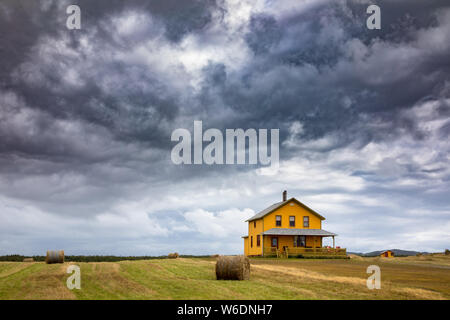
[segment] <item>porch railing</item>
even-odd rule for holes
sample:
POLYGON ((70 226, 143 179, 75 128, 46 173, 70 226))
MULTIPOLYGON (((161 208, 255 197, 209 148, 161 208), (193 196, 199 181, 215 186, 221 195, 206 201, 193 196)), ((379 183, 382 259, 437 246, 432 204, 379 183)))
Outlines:
POLYGON ((290 248, 286 247, 284 248, 278 249, 274 247, 270 247, 268 248, 264 248, 264 256, 290 257, 295 257, 301 255, 306 257, 321 256, 333 256, 346 257, 346 248, 328 248, 324 247, 318 248, 310 248, 298 247, 290 248))

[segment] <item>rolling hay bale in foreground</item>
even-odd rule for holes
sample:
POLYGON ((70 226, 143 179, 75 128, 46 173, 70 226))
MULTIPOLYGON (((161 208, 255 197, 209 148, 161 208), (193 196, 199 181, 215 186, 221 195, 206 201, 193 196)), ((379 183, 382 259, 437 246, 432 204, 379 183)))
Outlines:
POLYGON ((250 263, 248 258, 244 256, 218 256, 216 264, 216 280, 249 280, 250 276, 250 263))
POLYGON ((32 258, 25 258, 24 257, 23 262, 34 262, 34 259, 32 258))
POLYGON ((64 263, 64 251, 62 250, 58 250, 60 251, 47 251, 47 253, 45 261, 47 264, 60 263, 64 263))
POLYGON ((175 253, 170 253, 168 254, 168 258, 173 259, 175 259, 179 257, 179 255, 176 251, 175 253))

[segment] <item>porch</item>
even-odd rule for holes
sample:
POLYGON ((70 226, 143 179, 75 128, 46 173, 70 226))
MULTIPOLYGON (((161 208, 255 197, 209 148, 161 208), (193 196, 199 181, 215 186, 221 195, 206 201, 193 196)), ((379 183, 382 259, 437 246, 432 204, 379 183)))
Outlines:
POLYGON ((291 257, 296 257, 300 256, 307 257, 332 257, 341 258, 346 257, 346 249, 335 247, 335 238, 336 234, 320 229, 308 229, 286 228, 273 228, 262 233, 263 241, 262 256, 291 257), (323 237, 331 237, 333 240, 333 247, 329 246, 323 246, 323 237))
POLYGON ((284 247, 280 249, 275 247, 271 247, 267 248, 264 248, 264 252, 263 257, 275 257, 282 258, 297 257, 300 255, 306 257, 340 257, 345 258, 347 254, 345 248, 331 248, 326 247, 314 248, 289 247, 284 247))

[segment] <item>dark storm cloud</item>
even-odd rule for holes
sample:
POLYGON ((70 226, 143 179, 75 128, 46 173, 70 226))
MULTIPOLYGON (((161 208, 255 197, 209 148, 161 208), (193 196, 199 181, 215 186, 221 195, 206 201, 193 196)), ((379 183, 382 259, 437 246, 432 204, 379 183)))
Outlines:
MULTIPOLYGON (((171 133, 160 126, 161 121, 172 121, 180 108, 179 93, 173 91, 166 83, 162 83, 152 71, 137 64, 131 65, 101 57, 102 52, 88 54, 80 48, 80 39, 84 36, 95 36, 97 44, 95 50, 113 53, 149 39, 154 31, 150 30, 118 39, 111 30, 112 21, 107 19, 123 12, 135 11, 150 15, 156 19, 154 26, 161 29, 168 41, 178 41, 187 34, 202 28, 210 21, 213 2, 185 1, 181 3, 174 1, 155 2, 139 1, 81 1, 73 2, 82 8, 84 28, 75 34, 68 31, 65 27, 65 3, 56 1, 10 1, 2 4, 2 30, 12 30, 1 35, 1 60, 2 88, 13 92, 19 96, 23 103, 33 109, 41 110, 32 122, 36 132, 35 136, 43 136, 53 118, 58 119, 79 119, 110 131, 116 139, 128 141, 141 141, 156 147, 167 147, 166 137, 171 133), (44 39, 55 39, 47 46, 58 46, 63 42, 66 47, 73 50, 70 55, 66 55, 57 48, 48 54, 51 62, 44 65, 38 55, 45 55, 37 45, 44 39), (63 85, 66 72, 72 66, 79 67, 83 84, 77 86, 63 85), (99 87, 99 79, 120 78, 118 82, 112 83, 109 93, 99 87), (95 67, 88 64, 93 54, 97 54, 101 63, 96 65, 94 70, 88 68, 95 67), (32 72, 39 73, 39 79, 31 84, 27 80, 32 72)), ((28 146, 26 141, 16 141, 6 132, 2 132, 6 138, 2 146, 3 151, 36 154, 53 154, 52 149, 44 150, 42 140, 28 146)), ((66 153, 70 158, 75 155, 66 153)), ((53 143, 46 146, 52 148, 53 143)))
POLYGON ((250 31, 247 35, 246 39, 249 46, 256 55, 264 54, 270 51, 270 49, 278 43, 282 35, 282 32, 275 18, 269 15, 260 14, 262 15, 258 15, 252 16, 250 21, 249 28, 250 31))
MULTIPOLYGON (((396 117, 398 109, 406 108, 431 95, 438 95, 439 87, 450 79, 449 51, 434 52, 434 48, 406 67, 412 70, 394 81, 370 81, 374 69, 391 68, 382 60, 372 59, 373 66, 362 75, 353 71, 355 59, 347 51, 352 39, 361 40, 369 49, 375 40, 386 45, 386 51, 391 51, 390 44, 407 46, 417 40, 417 32, 444 23, 436 18, 437 10, 443 8, 444 2, 408 2, 408 10, 400 3, 381 2, 383 17, 382 31, 370 31, 365 28, 365 3, 350 0, 343 4, 325 3, 314 7, 306 12, 279 18, 266 14, 256 14, 250 18, 248 30, 244 37, 254 56, 253 61, 231 76, 224 64, 204 68, 204 79, 200 95, 191 94, 187 85, 183 92, 170 87, 170 83, 158 80, 158 74, 138 63, 127 64, 107 56, 101 57, 105 52, 115 52, 163 35, 169 43, 178 42, 190 33, 201 34, 211 21, 213 12, 217 12, 216 19, 223 17, 223 9, 213 2, 176 2, 110 1, 106 4, 99 1, 77 1, 83 9, 84 30, 74 33, 56 26, 56 21, 64 22, 63 7, 55 2, 42 2, 41 6, 20 1, 3 4, 9 9, 3 13, 9 18, 2 21, 4 29, 17 31, 2 35, 2 67, 4 87, 18 94, 25 104, 45 112, 35 122, 37 131, 41 131, 53 117, 60 119, 81 119, 110 131, 115 139, 139 142, 159 148, 169 148, 166 139, 172 129, 166 125, 177 117, 197 108, 203 109, 211 127, 227 128, 232 122, 238 127, 278 127, 282 124, 297 120, 305 124, 305 137, 317 138, 333 131, 339 131, 343 139, 350 139, 344 135, 346 130, 353 136, 353 124, 361 122, 361 114, 390 119, 396 117), (40 72, 41 79, 32 85, 24 81, 30 69, 19 65, 39 52, 32 46, 45 36, 65 41, 75 54, 51 54, 56 63, 39 66, 40 59, 30 63, 40 72), (107 18, 134 10, 150 15, 156 22, 142 32, 121 37, 112 33, 107 18), (81 72, 83 84, 79 86, 65 86, 61 83, 66 74, 62 69, 89 63, 92 57, 79 48, 81 35, 89 35, 90 29, 95 29, 96 52, 101 58, 81 72), (232 109, 239 118, 213 120, 216 110, 223 107, 232 109), (120 78, 107 93, 99 84, 100 79, 120 78), (351 102, 350 106, 340 101, 344 98, 351 102)), ((26 146, 11 140, 4 147, 27 153, 26 146)), ((368 143, 377 133, 366 131, 360 134, 368 143)), ((403 128, 413 130, 415 126, 409 122, 394 121, 403 128)), ((286 138, 287 132, 281 131, 282 139, 286 138)), ((383 78, 389 79, 389 74, 383 74, 383 78)), ((397 126, 392 126, 389 131, 396 130, 397 126)), ((373 54, 383 54, 382 50, 373 54)))
MULTIPOLYGON (((436 1, 432 7, 430 3, 416 2, 405 4, 382 2, 383 26, 382 31, 372 31, 365 28, 366 4, 348 1, 346 6, 339 4, 324 4, 300 14, 279 21, 269 15, 256 15, 251 18, 246 39, 254 54, 254 61, 235 77, 230 77, 218 87, 214 82, 210 83, 216 90, 211 90, 212 95, 237 111, 241 116, 238 126, 276 125, 288 121, 298 120, 305 124, 305 137, 316 138, 336 130, 346 140, 345 132, 354 136, 354 125, 364 121, 361 115, 378 118, 393 125, 385 133, 387 138, 400 127, 420 137, 413 123, 397 118, 400 110, 410 107, 422 99, 432 98, 439 99, 443 97, 440 91, 450 76, 449 46, 444 50, 423 47, 418 57, 404 66, 404 77, 389 74, 389 70, 396 72, 398 62, 395 58, 390 61, 381 59, 382 54, 394 54, 395 47, 400 46, 414 50, 420 30, 443 26, 442 31, 449 32, 448 17, 437 18, 440 10, 446 5, 443 1, 436 1), (355 70, 358 58, 349 55, 348 49, 357 38, 369 50, 367 62, 363 58, 359 61, 365 64, 366 71, 355 70), (342 103, 342 97, 351 100, 351 106, 342 103), (385 74, 376 74, 377 70, 385 70, 385 74), (217 98, 217 87, 223 94, 217 98), (377 45, 386 48, 377 50, 377 45)), ((366 138, 366 143, 376 138, 382 138, 380 132, 372 132, 366 129, 359 132, 357 138, 366 138)))

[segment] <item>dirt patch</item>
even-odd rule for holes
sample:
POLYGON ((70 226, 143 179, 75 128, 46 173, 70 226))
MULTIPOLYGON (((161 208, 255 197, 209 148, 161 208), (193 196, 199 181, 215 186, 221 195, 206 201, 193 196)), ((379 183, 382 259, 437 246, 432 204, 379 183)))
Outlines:
POLYGON ((66 272, 67 264, 65 265, 45 265, 45 267, 39 271, 26 278, 26 284, 25 282, 26 289, 24 290, 25 294, 21 299, 74 299, 76 298, 72 291, 67 288, 65 280, 67 276, 66 272))
POLYGON ((412 296, 417 299, 436 300, 445 300, 447 299, 440 294, 440 293, 428 290, 416 288, 402 288, 400 289, 394 289, 394 291, 402 293, 406 293, 407 295, 412 296))
POLYGON ((321 274, 316 272, 298 268, 292 268, 281 266, 254 265, 252 265, 251 268, 256 269, 287 274, 288 275, 305 278, 323 281, 331 281, 340 283, 344 283, 356 285, 366 285, 366 280, 358 278, 351 277, 337 276, 329 276, 321 274))

